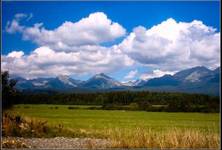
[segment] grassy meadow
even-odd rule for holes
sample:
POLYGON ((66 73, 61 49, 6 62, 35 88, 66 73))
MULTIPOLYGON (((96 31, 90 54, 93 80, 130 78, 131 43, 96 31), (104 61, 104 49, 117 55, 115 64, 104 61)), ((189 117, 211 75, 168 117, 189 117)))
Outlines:
POLYGON ((7 113, 19 115, 28 120, 35 120, 47 121, 48 126, 56 126, 60 125, 67 131, 61 136, 81 137, 104 138, 112 139, 113 142, 112 147, 167 147, 200 148, 204 147, 217 148, 219 145, 219 113, 180 113, 156 112, 134 111, 112 110, 91 110, 87 108, 91 106, 72 105, 74 106, 64 105, 27 105, 21 104, 19 105, 15 105, 7 113))

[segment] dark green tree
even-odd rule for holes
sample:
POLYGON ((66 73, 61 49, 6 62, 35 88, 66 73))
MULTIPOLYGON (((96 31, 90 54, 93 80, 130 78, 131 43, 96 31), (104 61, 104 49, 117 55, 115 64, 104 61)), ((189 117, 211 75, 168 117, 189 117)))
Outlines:
POLYGON ((10 79, 9 78, 9 74, 6 70, 5 72, 1 72, 1 79, 2 87, 1 85, 2 95, 2 106, 3 110, 10 108, 13 105, 15 97, 16 97, 16 92, 15 88, 14 88, 16 84, 16 80, 10 79))

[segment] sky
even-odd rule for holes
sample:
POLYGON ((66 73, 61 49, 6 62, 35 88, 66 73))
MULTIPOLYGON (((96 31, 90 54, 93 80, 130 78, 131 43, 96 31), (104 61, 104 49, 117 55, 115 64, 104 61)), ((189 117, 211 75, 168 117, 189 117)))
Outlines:
POLYGON ((191 1, 183 2, 175 1, 155 2, 151 1, 133 2, 83 2, 67 1, 65 2, 2 2, 2 52, 1 56, 2 60, 2 70, 7 70, 12 74, 23 77, 28 79, 40 77, 54 77, 60 75, 68 75, 76 79, 85 80, 98 73, 104 73, 120 81, 125 82, 132 80, 142 79, 146 80, 155 77, 159 77, 165 74, 173 74, 178 71, 197 66, 205 66, 213 70, 220 65, 220 30, 219 1, 209 1, 195 2, 191 1))

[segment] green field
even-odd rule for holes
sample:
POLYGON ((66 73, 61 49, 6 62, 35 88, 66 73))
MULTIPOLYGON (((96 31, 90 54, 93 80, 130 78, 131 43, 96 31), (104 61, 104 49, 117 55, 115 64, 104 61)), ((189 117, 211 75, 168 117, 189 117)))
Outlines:
POLYGON ((74 108, 78 107, 81 109, 68 109, 69 105, 15 105, 11 111, 12 112, 20 114, 22 117, 37 118, 43 120, 47 120, 50 125, 54 125, 63 124, 65 128, 76 130, 84 130, 88 131, 93 130, 101 131, 105 129, 112 129, 117 128, 128 129, 132 129, 140 127, 145 128, 149 128, 153 129, 157 131, 164 130, 170 128, 200 129, 202 131, 219 132, 219 113, 178 113, 156 112, 135 111, 107 110, 93 110, 85 109, 89 106, 73 106, 74 108))
MULTIPOLYGON (((5 135, 16 135, 28 137, 32 136, 34 134, 42 137, 49 137, 62 136, 77 137, 106 138, 111 142, 111 147, 127 148, 146 147, 151 148, 155 147, 164 148, 218 148, 220 142, 219 129, 219 113, 179 113, 157 112, 134 111, 112 110, 100 110, 102 109, 91 110, 92 106, 62 105, 36 105, 16 105, 11 109, 10 109, 5 113, 15 116, 20 116, 27 121, 26 124, 18 124, 9 117, 5 116, 5 123, 3 124, 5 135), (47 121, 47 126, 50 128, 45 128, 41 122, 47 121), (21 126, 23 126, 21 132, 19 131, 21 126), (62 125, 62 130, 59 129, 62 125)), ((93 106, 94 108, 101 106, 93 106)))

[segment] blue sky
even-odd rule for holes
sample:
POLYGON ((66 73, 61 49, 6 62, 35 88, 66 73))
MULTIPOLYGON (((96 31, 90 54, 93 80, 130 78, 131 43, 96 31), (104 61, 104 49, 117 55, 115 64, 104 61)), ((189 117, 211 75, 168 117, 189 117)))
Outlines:
MULTIPOLYGON (((44 46, 32 40, 24 40, 22 37, 24 33, 18 32, 11 34, 6 31, 5 28, 8 22, 12 21, 15 15, 19 13, 26 14, 32 14, 31 20, 23 20, 20 22, 25 28, 33 26, 36 23, 42 22, 45 29, 49 30, 53 30, 62 25, 66 21, 77 22, 83 18, 87 17, 91 14, 97 12, 103 12, 110 20, 119 24, 127 31, 123 36, 118 37, 113 40, 99 43, 100 46, 110 47, 119 44, 134 31, 133 29, 139 26, 144 26, 147 30, 154 26, 159 24, 167 19, 172 18, 177 22, 185 22, 189 23, 194 20, 198 20, 208 27, 212 27, 216 29, 215 33, 220 33, 219 6, 219 2, 215 1, 191 2, 193 1, 183 2, 153 2, 142 2, 3 2, 2 9, 2 25, 3 29, 2 36, 2 55, 6 55, 13 51, 17 51, 20 50, 24 52, 24 55, 29 55, 32 51, 41 46, 44 46)), ((155 69, 158 70, 175 72, 176 70, 168 69, 168 67, 149 67, 154 65, 147 63, 143 64, 149 60, 139 60, 127 52, 126 52, 132 60, 140 63, 118 69, 114 69, 114 71, 107 71, 108 74, 119 80, 124 80, 124 77, 131 71, 136 70, 137 75, 130 79, 137 79, 142 74, 151 72, 155 69)), ((84 79, 91 77, 92 73, 85 74, 71 75, 77 78, 84 79)), ((210 68, 213 63, 204 62, 203 65, 208 64, 210 68)))

